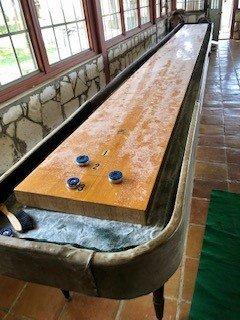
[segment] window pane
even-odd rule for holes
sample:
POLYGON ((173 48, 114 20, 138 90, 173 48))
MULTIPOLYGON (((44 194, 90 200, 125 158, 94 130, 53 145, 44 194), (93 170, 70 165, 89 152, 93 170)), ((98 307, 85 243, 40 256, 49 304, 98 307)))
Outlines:
POLYGON ((6 19, 10 32, 14 32, 24 30, 26 30, 26 26, 24 20, 22 11, 18 0, 5 0, 0 2, 3 8, 6 19))
POLYGON ((122 32, 122 28, 120 11, 119 0, 100 0, 101 10, 102 19, 103 23, 105 40, 108 40, 117 36, 121 34, 122 32))
POLYGON ((82 0, 34 0, 41 28, 43 38, 50 65, 64 59, 79 53, 90 48, 86 23, 82 0))
POLYGON ((137 0, 125 0, 123 1, 124 11, 134 9, 138 8, 137 7, 137 0))
POLYGON ((23 14, 20 4, 20 0, 0 0, 0 73, 0 87, 31 73, 38 69, 33 49, 30 40, 23 14))
POLYGON ((136 10, 131 10, 124 12, 124 17, 125 21, 126 31, 128 31, 137 27, 138 25, 138 11, 136 10))
POLYGON ((72 53, 72 54, 76 54, 81 51, 80 42, 79 34, 78 31, 78 27, 76 23, 72 24, 68 24, 67 27, 67 32, 69 36, 69 40, 72 53))
POLYGON ((53 28, 47 28, 42 30, 42 34, 44 41, 45 47, 48 55, 49 63, 52 64, 57 62, 60 60, 60 56, 59 56, 56 42, 53 30, 53 28))
MULTIPOLYGON (((177 0, 176 7, 178 9, 183 9, 187 11, 194 11, 203 10, 204 8, 204 0, 177 0)), ((219 3, 219 1, 215 2, 214 3, 219 3)), ((211 2, 211 6, 212 4, 213 2, 211 2)))
POLYGON ((140 7, 149 6, 149 0, 140 0, 140 7))
POLYGON ((101 7, 102 16, 109 15, 119 12, 120 12, 119 1, 120 0, 102 0, 100 1, 101 7))
POLYGON ((160 4, 157 3, 156 6, 156 18, 159 18, 160 16, 160 4))
POLYGON ((104 30, 105 40, 109 40, 109 39, 113 38, 122 33, 121 20, 120 13, 117 14, 109 15, 103 17, 103 24, 104 30))
POLYGON ((0 9, 0 35, 6 34, 7 33, 7 29, 3 16, 1 8, 0 9))
POLYGON ((140 8, 141 24, 144 24, 150 21, 150 12, 149 7, 143 7, 145 8, 140 8))
POLYGON ((86 23, 84 21, 80 21, 79 23, 78 21, 78 30, 80 38, 81 50, 82 51, 89 49, 89 41, 87 31, 86 23))
POLYGON ((20 69, 19 69, 16 58, 15 57, 12 45, 10 39, 10 37, 2 37, 4 38, 0 38, 0 86, 8 83, 17 79, 21 77, 20 69))
POLYGON ((13 34, 12 39, 16 53, 21 70, 22 74, 25 75, 30 73, 36 70, 37 68, 36 63, 31 53, 32 49, 30 44, 30 40, 28 34, 24 33, 21 34, 14 35, 13 34))
POLYGON ((59 50, 61 60, 65 59, 71 55, 69 44, 68 36, 67 34, 67 30, 66 26, 58 26, 60 27, 55 27, 54 29, 56 37, 57 43, 59 50))

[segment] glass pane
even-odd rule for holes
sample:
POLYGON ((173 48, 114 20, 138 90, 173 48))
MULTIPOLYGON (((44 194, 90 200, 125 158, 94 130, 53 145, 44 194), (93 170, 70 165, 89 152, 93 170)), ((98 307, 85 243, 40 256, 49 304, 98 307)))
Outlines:
POLYGON ((6 34, 7 33, 7 29, 3 16, 1 8, 0 9, 0 35, 6 34))
POLYGON ((141 24, 144 24, 150 21, 150 14, 149 7, 145 7, 140 9, 141 20, 141 24))
POLYGON ((88 36, 87 29, 85 21, 83 21, 78 23, 78 29, 80 40, 81 47, 81 51, 83 51, 89 49, 90 47, 88 36))
POLYGON ((119 4, 119 0, 100 0, 102 16, 114 14, 112 13, 118 13, 120 11, 119 4))
POLYGON ((160 16, 160 5, 158 4, 156 4, 156 17, 159 18, 160 16))
POLYGON ((137 0, 124 0, 123 2, 124 10, 136 9, 137 7, 137 0))
POLYGON ((48 57, 49 63, 52 64, 57 62, 60 60, 60 56, 59 58, 57 47, 53 30, 53 28, 42 29, 42 34, 44 42, 48 57))
POLYGON ((54 28, 57 42, 59 50, 59 52, 61 60, 62 60, 70 56, 72 56, 71 55, 68 38, 66 26, 60 26, 54 28))
POLYGON ((79 0, 72 0, 72 2, 74 9, 77 20, 84 20, 85 18, 84 10, 83 7, 82 0, 81 1, 79 0))
POLYGON ((50 11, 50 15, 52 19, 52 23, 55 24, 57 24, 64 23, 64 19, 63 12, 61 7, 60 2, 59 0, 50 0, 52 1, 47 1, 48 6, 50 11))
POLYGON ((0 38, 0 86, 8 83, 17 79, 21 77, 21 75, 14 53, 13 49, 11 44, 10 37, 2 37, 4 38, 0 38))
POLYGON ((114 15, 110 15, 103 17, 103 24, 104 28, 105 40, 108 40, 122 33, 121 20, 120 14, 112 14, 114 15))
POLYGON ((64 15, 66 22, 72 22, 76 20, 75 17, 74 8, 71 0, 69 1, 70 0, 65 1, 67 0, 62 0, 61 2, 62 4, 64 15))
POLYGON ((26 75, 36 70, 37 69, 35 60, 34 59, 33 51, 30 45, 30 39, 28 38, 28 34, 24 33, 23 34, 13 35, 12 38, 13 43, 17 56, 20 67, 23 75, 26 75))
POLYGON ((186 5, 186 11, 193 11, 194 7, 193 6, 193 2, 192 1, 188 1, 186 5))
POLYGON ((1 1, 1 2, 4 12, 7 22, 10 32, 14 32, 24 30, 26 30, 26 26, 24 20, 22 11, 20 7, 19 2, 18 0, 3 0, 5 1, 1 1))
POLYGON ((126 31, 128 31, 137 27, 138 25, 138 14, 137 10, 132 10, 124 12, 125 23, 126 27, 126 31))
POLYGON ((51 21, 48 7, 46 1, 47 0, 35 0, 35 5, 39 21, 41 27, 47 26, 51 25, 51 21))
POLYGON ((176 8, 179 9, 185 9, 184 3, 181 1, 176 3, 176 8))
POLYGON ((140 7, 147 6, 149 6, 149 0, 140 0, 140 7))
POLYGON ((78 27, 76 23, 72 23, 74 24, 68 24, 67 27, 67 31, 69 38, 69 40, 71 48, 72 54, 76 54, 80 52, 81 50, 80 44, 80 40, 78 31, 78 27))
POLYGON ((168 2, 168 12, 171 12, 172 10, 171 0, 169 1, 168 2))

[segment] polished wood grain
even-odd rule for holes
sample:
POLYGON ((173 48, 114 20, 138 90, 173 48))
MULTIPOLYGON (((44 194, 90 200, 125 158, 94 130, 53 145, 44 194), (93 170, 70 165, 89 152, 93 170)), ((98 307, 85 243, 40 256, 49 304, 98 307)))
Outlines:
POLYGON ((146 224, 147 211, 157 176, 161 167, 164 155, 174 127, 204 38, 207 30, 207 25, 186 25, 166 44, 137 71, 95 112, 38 167, 20 184, 15 189, 15 193, 19 201, 31 206, 109 219, 146 224), (66 189, 65 181, 71 176, 78 176, 85 185, 82 191, 66 189), (122 171, 124 176, 123 182, 118 185, 110 184, 107 176, 108 172, 116 169, 122 171), (80 168, 74 164, 75 156, 86 153, 92 161, 88 167, 80 168))

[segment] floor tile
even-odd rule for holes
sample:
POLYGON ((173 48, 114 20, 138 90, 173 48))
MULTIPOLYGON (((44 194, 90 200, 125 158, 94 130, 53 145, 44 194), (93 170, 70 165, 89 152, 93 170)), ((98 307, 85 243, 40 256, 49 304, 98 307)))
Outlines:
POLYGON ((205 225, 206 221, 209 203, 209 200, 205 200, 207 199, 193 197, 192 200, 191 208, 190 223, 193 223, 199 225, 205 225))
POLYGON ((230 163, 228 166, 228 168, 229 180, 234 181, 239 181, 240 183, 240 164, 237 165, 235 164, 230 163))
POLYGON ((231 148, 235 148, 240 149, 240 136, 239 134, 237 135, 226 135, 225 138, 225 143, 227 147, 231 148))
POLYGON ((214 125, 204 124, 200 124, 200 128, 199 131, 201 135, 224 135, 225 131, 224 130, 224 126, 222 125, 214 125))
POLYGON ((0 307, 3 308, 10 308, 12 304, 15 300, 23 288, 25 284, 23 281, 17 280, 15 279, 2 276, 0 276, 0 307))
POLYGON ((216 125, 222 125, 223 123, 223 116, 219 115, 202 115, 201 120, 201 124, 216 125))
MULTIPOLYGON (((118 310, 120 302, 116 300, 105 299, 85 296, 79 294, 75 294, 72 301, 66 304, 66 306, 59 320, 99 320, 115 320, 118 310)), ((142 310, 148 307, 150 308, 150 303, 146 303, 142 310)))
POLYGON ((212 190, 216 189, 217 190, 228 190, 228 186, 227 181, 223 181, 205 180, 197 179, 195 178, 193 190, 193 195, 194 197, 210 199, 211 194, 212 190))
POLYGON ((181 274, 181 268, 179 267, 172 277, 165 283, 164 288, 164 296, 170 298, 177 298, 179 293, 180 282, 181 274))
POLYGON ((191 304, 186 302, 181 302, 180 306, 179 307, 180 311, 178 320, 188 320, 188 316, 190 311, 191 304))
POLYGON ((228 186, 228 188, 229 192, 238 193, 240 193, 240 182, 233 181, 229 181, 228 186))
POLYGON ((194 290, 195 282, 197 274, 199 261, 198 259, 186 258, 185 268, 184 273, 184 279, 183 288, 182 299, 187 301, 191 301, 194 290))
POLYGON ((204 135, 200 134, 199 136, 199 140, 198 145, 201 146, 221 147, 224 146, 225 138, 224 140, 224 135, 204 135))
POLYGON ((65 304, 65 300, 63 296, 60 291, 54 288, 44 286, 36 284, 28 284, 21 295, 13 309, 13 313, 18 316, 22 316, 31 317, 37 320, 54 320, 58 318, 62 309, 65 304))
POLYGON ((133 320, 137 319, 142 320, 151 320, 156 319, 155 310, 154 311, 153 300, 152 295, 147 295, 149 296, 146 296, 131 300, 125 302, 122 309, 119 320, 126 320, 124 319, 133 320))
POLYGON ((199 146, 198 148, 197 146, 196 160, 199 161, 206 162, 225 163, 227 159, 226 156, 226 150, 225 148, 209 147, 203 146, 199 146))
POLYGON ((190 225, 188 230, 187 241, 186 257, 196 258, 200 258, 201 251, 203 238, 205 229, 205 226, 190 225))
POLYGON ((228 148, 226 149, 227 157, 227 162, 230 163, 236 164, 240 164, 240 149, 236 149, 228 148))
POLYGON ((195 176, 197 179, 208 180, 214 180, 223 181, 227 180, 228 177, 227 166, 226 164, 213 163, 207 162, 201 162, 197 161, 196 163, 195 172, 195 176))

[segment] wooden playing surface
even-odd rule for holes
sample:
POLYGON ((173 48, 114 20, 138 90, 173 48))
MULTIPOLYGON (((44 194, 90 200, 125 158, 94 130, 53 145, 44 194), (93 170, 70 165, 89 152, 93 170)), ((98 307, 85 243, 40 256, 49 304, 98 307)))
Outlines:
POLYGON ((197 58, 207 30, 207 24, 185 25, 155 54, 141 67, 117 90, 68 138, 53 152, 21 183, 15 189, 16 198, 24 204, 40 208, 98 217, 104 219, 109 219, 146 224, 147 209, 167 146, 186 92, 197 58), (107 174, 113 170, 123 171, 124 181, 118 185, 109 184, 107 174), (69 190, 66 186, 66 180, 74 175, 80 178, 84 186, 78 190, 69 190), (89 167, 79 167, 74 163, 75 157, 82 154, 87 154, 91 160, 89 167))

